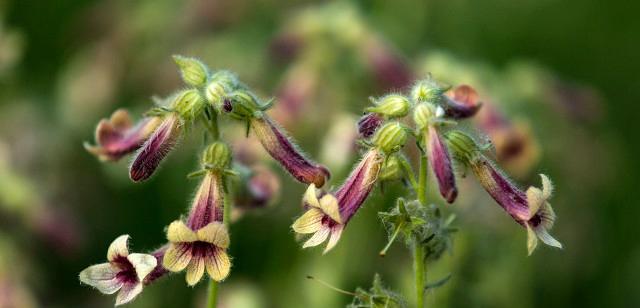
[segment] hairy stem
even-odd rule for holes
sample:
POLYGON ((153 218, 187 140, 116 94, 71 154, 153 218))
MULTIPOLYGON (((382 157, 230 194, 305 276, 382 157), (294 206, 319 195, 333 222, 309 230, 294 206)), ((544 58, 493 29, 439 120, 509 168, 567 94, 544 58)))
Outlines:
MULTIPOLYGON (((420 308, 424 308, 424 299, 426 268, 425 269, 424 251, 418 240, 414 238, 413 256, 415 280, 416 298, 416 307, 420 308)), ((418 199, 422 206, 427 206, 426 197, 427 173, 428 163, 426 153, 423 153, 420 158, 418 192, 418 199)))

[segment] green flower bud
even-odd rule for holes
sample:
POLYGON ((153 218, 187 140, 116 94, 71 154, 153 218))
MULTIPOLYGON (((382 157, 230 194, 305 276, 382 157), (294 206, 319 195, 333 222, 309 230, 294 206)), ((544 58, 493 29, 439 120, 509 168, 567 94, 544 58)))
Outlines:
POLYGON ((436 118, 436 108, 433 104, 425 103, 420 103, 413 109, 413 118, 414 122, 419 130, 425 129, 430 123, 435 116, 436 118))
POLYGON ((445 135, 445 139, 451 154, 459 161, 465 164, 469 164, 476 156, 479 152, 480 149, 472 137, 463 132, 458 130, 454 130, 446 133, 445 135))
POLYGON ((221 171, 227 169, 231 161, 231 151, 229 147, 225 143, 221 142, 214 142, 207 147, 204 151, 202 155, 201 161, 203 168, 213 170, 221 171))
POLYGON ((447 91, 447 87, 438 84, 435 80, 429 78, 417 82, 411 90, 411 97, 414 102, 428 102, 435 103, 439 102, 443 94, 447 91))
POLYGON ((205 103, 204 99, 198 90, 194 89, 189 89, 181 92, 176 95, 172 104, 172 108, 179 113, 182 119, 187 122, 191 122, 201 114, 204 109, 205 103))
POLYGON ((366 111, 376 113, 385 116, 389 118, 394 118, 403 117, 407 115, 410 107, 409 99, 402 95, 396 94, 390 94, 380 99, 376 104, 376 106, 367 108, 366 111))
POLYGON ((224 99, 222 107, 223 111, 228 114, 232 117, 238 119, 245 119, 252 118, 256 117, 256 114, 261 110, 256 98, 249 92, 245 90, 239 90, 233 92, 224 99))
POLYGON ((198 60, 194 58, 186 57, 178 55, 173 56, 175 62, 179 66, 183 81, 188 85, 196 87, 200 87, 205 85, 208 77, 208 70, 207 66, 198 60))
POLYGON ((407 134, 405 130, 399 122, 391 122, 386 124, 378 130, 373 138, 373 144, 384 152, 388 154, 398 151, 405 143, 407 138, 407 134))
POLYGON ((387 158, 381 170, 379 175, 379 179, 385 181, 391 181, 400 179, 403 175, 403 172, 400 161, 397 155, 392 155, 387 158))
POLYGON ((211 77, 210 81, 207 85, 204 90, 207 101, 213 105, 217 110, 221 110, 226 95, 231 92, 239 86, 239 83, 236 77, 233 73, 226 71, 218 71, 211 77))

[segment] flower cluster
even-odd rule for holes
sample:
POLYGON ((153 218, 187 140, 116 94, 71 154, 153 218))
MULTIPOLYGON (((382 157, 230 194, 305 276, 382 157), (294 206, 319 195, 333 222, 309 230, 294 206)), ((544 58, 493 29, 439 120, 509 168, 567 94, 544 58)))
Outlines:
POLYGON ((279 181, 266 167, 258 165, 248 167, 240 163, 232 163, 232 150, 221 138, 218 116, 246 122, 248 130, 253 131, 267 153, 298 181, 318 187, 322 187, 329 177, 329 171, 307 157, 281 127, 265 113, 272 104, 262 102, 229 71, 213 71, 196 59, 175 55, 174 59, 179 67, 183 80, 187 87, 164 99, 156 100, 156 104, 136 124, 126 110, 116 110, 109 119, 100 120, 95 133, 95 145, 85 143, 85 148, 103 161, 116 161, 129 154, 134 155, 129 171, 130 179, 135 182, 145 181, 154 174, 163 160, 188 133, 192 133, 200 122, 212 141, 206 146, 201 156, 201 169, 190 174, 191 178, 202 177, 186 220, 179 219, 170 223, 166 231, 167 243, 151 254, 128 253, 127 242, 129 236, 120 236, 109 248, 107 263, 90 266, 80 273, 80 280, 106 294, 111 294, 119 290, 115 305, 127 303, 134 299, 146 285, 169 273, 186 271, 186 283, 191 286, 197 284, 206 272, 212 281, 222 281, 229 275, 231 268, 231 259, 227 253, 230 242, 228 226, 231 200, 245 204, 248 208, 268 205, 278 195, 279 181), (239 196, 228 196, 228 191, 238 191, 239 196), (228 185, 237 185, 241 189, 229 190, 228 185))

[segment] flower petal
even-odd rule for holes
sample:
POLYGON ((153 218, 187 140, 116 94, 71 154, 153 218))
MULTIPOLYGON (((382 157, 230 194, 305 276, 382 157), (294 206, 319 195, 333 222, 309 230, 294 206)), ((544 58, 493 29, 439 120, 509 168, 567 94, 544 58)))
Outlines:
POLYGON ((153 271, 157 265, 157 259, 153 255, 138 253, 131 253, 127 258, 134 268, 138 277, 138 281, 142 282, 146 277, 149 273, 153 271))
POLYGON ((553 193, 554 187, 552 183, 549 178, 545 175, 544 174, 540 174, 542 181, 542 194, 545 200, 549 199, 553 193))
POLYGON ((229 235, 225 225, 219 222, 212 222, 197 231, 197 236, 198 240, 214 244, 218 247, 223 248, 227 248, 230 242, 229 235))
POLYGON ((338 203, 336 197, 330 194, 325 194, 319 201, 320 207, 325 214, 338 223, 342 223, 342 220, 340 214, 338 203))
POLYGON ((326 240, 329 235, 330 231, 330 228, 326 226, 322 226, 318 231, 314 233, 312 237, 310 238, 304 243, 303 248, 311 247, 316 246, 320 244, 326 240))
POLYGON ((192 259, 188 266, 185 278, 189 286, 193 286, 197 284, 201 279, 204 273, 205 267, 205 257, 199 256, 192 259))
POLYGON ((136 296, 142 292, 143 288, 143 284, 139 282, 137 283, 125 283, 122 287, 116 298, 115 306, 123 305, 133 300, 136 296))
POLYGON ((167 240, 172 243, 191 242, 197 241, 197 237, 196 233, 187 226, 180 220, 176 220, 171 223, 167 229, 167 240))
POLYGON ((101 264, 94 265, 85 269, 79 274, 79 278, 82 283, 89 285, 98 289, 101 293, 106 294, 113 294, 122 287, 122 283, 116 277, 117 272, 115 268, 109 263, 103 263, 101 264))
POLYGON ((322 226, 322 218, 326 215, 322 211, 316 208, 311 208, 295 221, 292 226, 293 230, 297 233, 305 234, 314 233, 318 231, 322 226))
POLYGON ((218 248, 214 250, 213 255, 205 260, 205 265, 208 273, 211 278, 216 281, 220 281, 225 279, 228 275, 230 271, 231 265, 230 259, 227 254, 223 249, 218 248))
POLYGON ((320 205, 317 196, 316 190, 317 190, 316 186, 312 182, 308 187, 304 195, 303 200, 304 203, 311 207, 320 208, 320 205))
POLYGON ((169 247, 165 253, 163 260, 163 266, 168 270, 174 272, 178 272, 184 270, 190 262, 192 258, 192 244, 186 243, 175 244, 171 243, 169 247))
POLYGON ((527 245, 528 255, 530 256, 533 252, 537 246, 538 240, 535 232, 532 228, 532 227, 527 224, 526 223, 527 233, 527 245))
POLYGON ((323 254, 325 254, 335 247, 335 246, 338 242, 341 236, 341 234, 344 228, 344 225, 340 224, 335 226, 331 229, 330 237, 327 245, 324 251, 323 250, 323 254))
POLYGON ((128 252, 128 241, 130 237, 129 235, 121 235, 113 241, 110 245, 108 249, 107 258, 110 261, 114 261, 118 257, 127 257, 129 253, 128 252))

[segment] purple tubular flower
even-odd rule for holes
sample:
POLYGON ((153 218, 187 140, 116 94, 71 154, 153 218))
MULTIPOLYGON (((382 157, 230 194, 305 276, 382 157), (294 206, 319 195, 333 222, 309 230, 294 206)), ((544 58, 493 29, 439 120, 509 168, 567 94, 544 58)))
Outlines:
POLYGON ((79 275, 80 281, 94 287, 104 294, 112 294, 119 291, 116 300, 116 306, 130 302, 143 291, 143 286, 152 282, 166 274, 167 272, 160 264, 164 254, 166 247, 161 248, 151 254, 129 253, 128 244, 129 235, 122 235, 112 242, 108 250, 107 256, 108 262, 91 266, 82 271, 79 275))
POLYGON ((135 182, 146 180, 154 173, 160 163, 173 148, 176 144, 181 134, 181 122, 177 113, 170 113, 164 117, 161 123, 137 153, 130 167, 130 178, 135 182))
POLYGON ((482 105, 482 104, 479 100, 477 92, 470 86, 466 85, 460 85, 452 90, 448 91, 443 98, 443 108, 445 111, 445 115, 451 118, 458 119, 463 119, 475 115, 482 105))
POLYGON ((470 168, 482 186, 501 207, 519 224, 526 228, 528 233, 528 240, 527 247, 530 255, 536 247, 538 239, 550 246, 562 248, 562 244, 552 237, 548 232, 554 225, 556 216, 548 201, 553 193, 553 185, 546 175, 541 174, 542 184, 542 189, 534 187, 529 187, 526 192, 516 186, 490 161, 482 154, 472 138, 459 131, 452 131, 445 136, 449 146, 457 159, 470 168))
POLYGON ((187 222, 187 226, 194 230, 197 230, 214 221, 221 222, 223 221, 224 202, 223 195, 222 178, 219 173, 208 172, 204 177, 196 194, 187 222))
POLYGON ((316 189, 314 184, 310 185, 303 199, 303 203, 309 209, 295 221, 292 227, 295 232, 301 234, 314 234, 303 244, 303 248, 316 246, 321 244, 329 237, 329 241, 323 253, 325 253, 332 249, 337 243, 345 226, 361 206, 369 195, 377 180, 379 172, 384 160, 382 152, 375 148, 367 152, 340 188, 333 194, 324 194, 316 189))
POLYGON ((102 119, 96 127, 95 136, 96 145, 84 144, 85 149, 96 156, 101 160, 106 161, 116 161, 124 156, 137 150, 161 122, 159 118, 155 117, 151 117, 145 118, 133 125, 130 115, 126 110, 120 109, 114 112, 109 119, 102 119))
POLYGON ((328 169, 306 158, 301 152, 289 139, 280 127, 264 114, 258 118, 250 118, 251 127, 267 152, 276 160, 294 177, 300 182, 308 184, 312 183, 319 187, 323 186, 326 181, 330 176, 328 169))
POLYGON ((376 113, 368 113, 361 117, 357 124, 358 130, 361 137, 366 138, 373 136, 377 129, 380 127, 384 120, 383 117, 376 113))
POLYGON ((449 203, 453 203, 458 195, 454 173, 448 149, 446 145, 435 127, 431 125, 428 129, 428 134, 425 134, 428 154, 427 155, 431 166, 438 182, 440 192, 444 199, 449 203))
POLYGON ((265 207, 273 203, 276 198, 277 200, 280 190, 280 180, 271 170, 263 166, 252 167, 252 169, 249 176, 243 177, 238 188, 240 189, 235 195, 235 207, 239 208, 250 209, 265 207))

